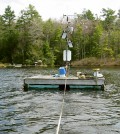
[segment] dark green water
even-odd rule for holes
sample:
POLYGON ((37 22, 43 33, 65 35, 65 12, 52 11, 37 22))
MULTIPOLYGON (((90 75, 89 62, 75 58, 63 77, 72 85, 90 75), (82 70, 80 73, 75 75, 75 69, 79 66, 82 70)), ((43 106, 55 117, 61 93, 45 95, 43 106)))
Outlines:
MULTIPOLYGON (((26 92, 22 92, 23 84, 23 79, 28 76, 31 76, 39 74, 52 74, 57 73, 58 69, 37 69, 0 69, 0 134, 55 134, 57 126, 60 113, 63 96, 63 92, 58 90, 33 90, 26 92)), ((120 134, 120 68, 105 68, 101 70, 105 76, 106 80, 106 84, 105 91, 96 90, 92 91, 93 90, 71 90, 66 93, 63 114, 60 127, 60 134, 120 134)), ((71 69, 71 73, 76 75, 77 70, 78 71, 91 72, 90 69, 71 69)))

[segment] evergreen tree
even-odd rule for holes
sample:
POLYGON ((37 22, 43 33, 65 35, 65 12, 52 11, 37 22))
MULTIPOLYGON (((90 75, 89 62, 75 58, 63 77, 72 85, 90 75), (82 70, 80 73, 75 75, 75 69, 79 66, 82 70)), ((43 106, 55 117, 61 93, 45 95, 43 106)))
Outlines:
POLYGON ((21 56, 22 62, 23 64, 28 63, 28 59, 30 62, 31 58, 30 60, 31 56, 30 54, 31 49, 30 49, 32 44, 35 39, 35 36, 37 35, 32 36, 33 32, 31 33, 32 28, 33 30, 33 26, 35 23, 34 24, 35 19, 38 20, 36 19, 41 19, 41 18, 38 13, 35 9, 34 6, 30 5, 29 6, 27 9, 28 10, 23 10, 21 11, 21 15, 18 20, 17 23, 17 27, 19 31, 19 49, 21 54, 18 54, 21 56))
POLYGON ((115 11, 109 8, 107 9, 103 8, 102 11, 102 17, 104 18, 103 25, 106 31, 107 29, 107 31, 110 30, 113 26, 114 22, 117 16, 115 15, 115 11))
POLYGON ((93 14, 90 10, 87 10, 85 9, 82 14, 83 19, 90 20, 94 20, 95 18, 93 14))
POLYGON ((18 39, 17 41, 17 34, 18 34, 15 28, 15 24, 14 19, 15 21, 15 16, 14 11, 12 11, 10 6, 6 6, 8 7, 5 9, 5 12, 2 16, 4 30, 3 37, 4 50, 4 54, 3 54, 5 58, 3 58, 7 60, 5 61, 8 62, 12 64, 13 64, 14 60, 14 58, 13 58, 16 48, 18 39))

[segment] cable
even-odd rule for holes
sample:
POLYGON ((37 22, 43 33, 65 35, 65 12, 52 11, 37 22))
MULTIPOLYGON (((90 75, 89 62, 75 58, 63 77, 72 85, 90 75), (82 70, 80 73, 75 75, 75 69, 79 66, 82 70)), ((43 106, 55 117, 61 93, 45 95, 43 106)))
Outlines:
POLYGON ((59 134, 60 127, 61 119, 63 111, 64 104, 64 100, 66 88, 66 84, 67 78, 65 80, 65 84, 63 97, 62 103, 61 110, 59 118, 58 125, 56 130, 56 134, 59 134))

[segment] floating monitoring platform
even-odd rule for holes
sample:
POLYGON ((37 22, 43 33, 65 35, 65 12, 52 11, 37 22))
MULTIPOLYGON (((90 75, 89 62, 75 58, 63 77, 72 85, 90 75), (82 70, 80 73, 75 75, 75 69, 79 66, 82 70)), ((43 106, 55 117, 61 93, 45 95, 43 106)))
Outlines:
MULTIPOLYGON (((46 88, 50 89, 56 88, 63 89, 86 88, 95 88, 104 89, 104 85, 105 79, 103 75, 99 72, 99 69, 95 69, 93 73, 94 74, 90 76, 82 73, 81 72, 77 72, 77 75, 74 76, 68 75, 68 71, 66 66, 66 70, 64 67, 60 67, 59 69, 59 73, 54 75, 41 75, 30 77, 24 79, 24 90, 28 90, 30 88, 46 88)), ((64 17, 67 17, 67 27, 65 29, 62 34, 62 39, 65 39, 66 41, 66 50, 63 51, 63 61, 65 61, 67 67, 67 62, 68 64, 71 60, 71 56, 72 54, 71 52, 68 48, 69 46, 69 48, 73 47, 72 42, 69 37, 70 37, 74 30, 69 21, 69 17, 67 16, 72 16, 70 15, 64 15, 64 17)))
POLYGON ((93 75, 89 76, 80 72, 79 73, 78 71, 76 76, 66 76, 66 71, 64 67, 60 67, 59 70, 59 74, 51 75, 39 75, 31 77, 28 77, 24 79, 24 89, 25 91, 32 88, 37 88, 42 89, 46 88, 51 89, 56 89, 56 88, 60 89, 64 89, 66 85, 66 89, 74 89, 78 88, 76 89, 85 88, 93 88, 91 89, 95 88, 96 90, 96 88, 104 90, 104 85, 105 79, 101 73, 100 74, 99 69, 95 69, 93 75))

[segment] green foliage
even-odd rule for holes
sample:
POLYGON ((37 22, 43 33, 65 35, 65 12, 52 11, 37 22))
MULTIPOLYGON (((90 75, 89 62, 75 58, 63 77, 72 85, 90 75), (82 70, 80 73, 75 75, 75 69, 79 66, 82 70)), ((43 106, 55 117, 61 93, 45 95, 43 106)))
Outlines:
POLYGON ((97 23, 95 27, 94 32, 92 36, 92 40, 91 43, 92 41, 91 50, 91 55, 95 57, 99 57, 99 56, 101 52, 100 51, 100 47, 101 43, 100 45, 100 39, 103 32, 103 28, 101 24, 99 23, 97 23))
POLYGON ((9 27, 9 31, 10 29, 12 24, 13 24, 15 17, 14 11, 12 11, 10 6, 7 6, 6 10, 5 8, 5 14, 2 15, 3 20, 4 24, 4 26, 9 27))
POLYGON ((104 58, 108 57, 109 59, 109 57, 112 58, 114 53, 112 49, 107 47, 104 47, 103 50, 104 58))
MULTIPOLYGON (((1 62, 25 64, 33 64, 37 61, 42 61, 42 63, 50 66, 59 65, 63 64, 63 51, 66 47, 67 43, 66 40, 61 39, 62 32, 66 26, 66 23, 62 23, 62 21, 55 20, 49 19, 47 21, 43 21, 41 17, 33 5, 29 5, 26 9, 22 10, 20 15, 17 19, 15 16, 14 11, 12 11, 10 6, 7 6, 3 15, 0 15, 0 55, 1 53, 0 60, 1 62)), ((72 52, 72 60, 76 61, 77 60, 85 59, 89 59, 89 57, 94 57, 104 59, 111 58, 118 59, 120 52, 120 9, 117 15, 115 13, 112 9, 106 9, 102 8, 102 19, 95 18, 93 13, 89 10, 83 10, 82 14, 78 14, 78 18, 72 20, 71 24, 74 28, 73 34, 70 34, 69 37, 73 44, 73 48, 69 48, 72 52)))
MULTIPOLYGON (((38 32, 38 26, 40 26, 39 29, 41 26, 41 18, 38 13, 35 9, 34 6, 30 5, 29 6, 27 10, 23 10, 21 11, 21 15, 17 21, 17 28, 19 31, 19 43, 20 43, 18 47, 22 54, 22 62, 23 64, 27 63, 25 61, 29 58, 30 58, 31 52, 31 46, 34 42, 34 45, 36 41, 37 43, 40 39, 39 40, 39 35, 37 35, 42 33, 42 30, 39 30, 38 32)), ((33 59, 29 59, 32 61, 33 59)), ((21 55, 20 56, 21 58, 21 55)))
POLYGON ((2 48, 1 49, 3 55, 2 59, 4 59, 8 62, 13 64, 14 61, 13 56, 14 55, 18 40, 17 39, 17 32, 15 28, 15 24, 14 22, 15 16, 14 11, 12 11, 10 6, 8 6, 5 10, 5 14, 3 14, 1 20, 2 18, 2 26, 3 30, 2 28, 3 31, 1 43, 2 48))
POLYGON ((82 16, 84 19, 92 20, 96 19, 95 18, 93 14, 90 10, 84 10, 82 16))
POLYGON ((54 66, 54 64, 55 58, 51 49, 50 48, 49 42, 47 40, 43 46, 44 62, 43 60, 43 62, 48 65, 53 66, 54 66))
POLYGON ((117 16, 115 15, 115 11, 113 11, 113 10, 108 8, 108 9, 103 8, 102 10, 103 14, 102 15, 104 19, 103 24, 103 25, 106 30, 110 30, 108 29, 112 28, 114 22, 117 16))
POLYGON ((84 46, 83 41, 82 28, 80 24, 76 24, 75 27, 75 32, 73 36, 73 45, 74 43, 73 52, 73 59, 80 60, 82 58, 83 46, 83 44, 84 46))

